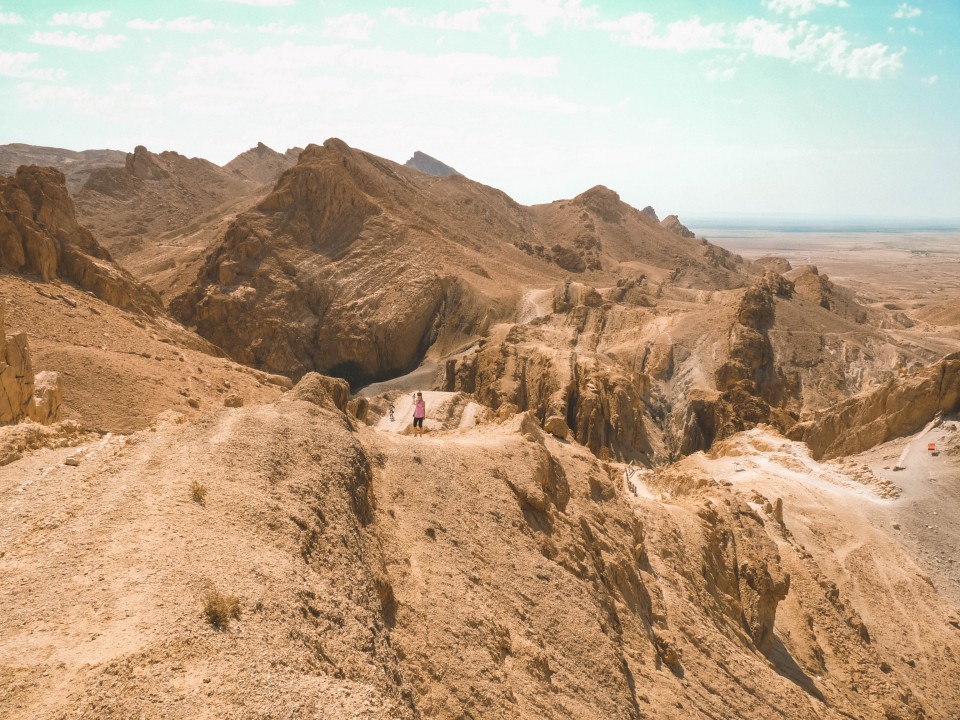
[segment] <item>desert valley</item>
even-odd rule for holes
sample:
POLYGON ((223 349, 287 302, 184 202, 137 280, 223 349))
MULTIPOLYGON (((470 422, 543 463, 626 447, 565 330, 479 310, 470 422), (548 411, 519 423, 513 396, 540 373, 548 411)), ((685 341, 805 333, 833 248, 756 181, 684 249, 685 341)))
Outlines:
POLYGON ((71 151, 21 144, 0 149, 0 718, 674 718, 948 720, 960 714, 960 255, 957 233, 838 236, 757 233, 725 238, 685 227, 681 208, 634 208, 602 184, 548 204, 524 205, 420 152, 401 165, 335 139, 279 152, 261 143, 223 165, 169 151, 71 151), (412 392, 426 395, 425 435, 411 433, 412 392))

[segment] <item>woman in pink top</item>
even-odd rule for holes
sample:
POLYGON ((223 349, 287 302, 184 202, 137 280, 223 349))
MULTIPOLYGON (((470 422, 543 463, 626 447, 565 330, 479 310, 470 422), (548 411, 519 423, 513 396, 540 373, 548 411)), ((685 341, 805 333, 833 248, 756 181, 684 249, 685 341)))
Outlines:
POLYGON ((423 399, 422 392, 417 391, 415 398, 415 405, 413 417, 413 422, 414 434, 418 436, 422 435, 423 431, 423 423, 425 416, 425 403, 423 399))

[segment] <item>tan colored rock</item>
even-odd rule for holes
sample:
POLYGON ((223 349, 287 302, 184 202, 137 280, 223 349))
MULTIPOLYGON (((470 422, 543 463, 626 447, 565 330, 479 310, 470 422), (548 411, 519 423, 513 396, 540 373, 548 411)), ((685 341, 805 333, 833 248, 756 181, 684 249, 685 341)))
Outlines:
POLYGON ((161 302, 156 294, 114 263, 110 255, 77 220, 73 203, 67 192, 63 173, 53 168, 22 165, 14 178, 0 178, 0 254, 0 266, 13 271, 39 276, 42 281, 49 281, 58 278, 73 282, 111 304, 122 309, 137 310, 152 315, 161 311, 161 302))
POLYGON ((919 431, 939 413, 953 412, 960 408, 960 354, 953 353, 934 365, 922 369, 909 376, 893 379, 874 390, 842 402, 830 409, 815 415, 814 419, 797 424, 789 430, 788 437, 806 442, 815 458, 830 458, 857 453, 896 437, 907 435, 919 431))
POLYGON ((570 434, 570 430, 564 418, 558 415, 552 415, 544 421, 543 429, 548 433, 562 439, 567 439, 570 434))
POLYGON ((14 424, 26 419, 45 424, 57 422, 60 418, 60 408, 62 392, 60 374, 55 372, 41 372, 35 378, 27 336, 21 333, 8 338, 5 334, 5 307, 0 301, 0 425, 14 424))
POLYGON ((227 407, 237 408, 243 406, 243 398, 239 394, 231 393, 225 397, 224 402, 224 406, 227 407))
POLYGON ((284 396, 284 400, 301 400, 345 412, 350 398, 350 391, 348 383, 342 379, 325 376, 315 372, 305 374, 288 394, 284 396))
POLYGON ((36 374, 34 383, 33 400, 28 409, 27 416, 35 422, 46 425, 59 422, 61 414, 62 392, 62 373, 50 371, 43 371, 36 374))

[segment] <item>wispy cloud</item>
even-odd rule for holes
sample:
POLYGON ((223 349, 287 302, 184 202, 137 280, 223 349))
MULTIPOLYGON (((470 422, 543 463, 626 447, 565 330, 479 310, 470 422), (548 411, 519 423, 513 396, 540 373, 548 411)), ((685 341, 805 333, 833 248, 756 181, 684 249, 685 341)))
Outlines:
POLYGON ((931 86, 935 84, 939 81, 939 76, 935 74, 928 77, 920 79, 922 83, 931 86))
POLYGON ((537 36, 545 36, 552 25, 560 25, 564 27, 590 25, 597 17, 597 10, 595 6, 583 7, 581 0, 485 0, 486 5, 492 12, 518 18, 528 31, 537 36))
POLYGON ((71 112, 89 115, 112 115, 128 111, 156 110, 162 107, 162 98, 138 91, 131 84, 113 84, 96 88, 94 92, 90 88, 66 85, 44 84, 40 85, 28 82, 20 85, 17 89, 25 106, 36 108, 48 108, 52 106, 67 105, 71 112))
MULTIPOLYGON (((635 13, 613 21, 598 22, 595 27, 609 32, 614 41, 629 45, 680 52, 693 51, 722 50, 739 52, 741 60, 751 55, 776 58, 800 64, 809 64, 819 71, 824 71, 850 78, 876 79, 893 75, 902 68, 905 49, 895 50, 881 43, 860 47, 843 29, 822 27, 803 20, 784 23, 752 17, 735 24, 717 23, 704 24, 697 18, 669 23, 663 29, 649 13, 635 13)), ((708 79, 729 79, 733 74, 726 65, 719 69, 707 70, 708 79)))
POLYGON ((23 24, 24 20, 21 16, 13 12, 0 12, 0 25, 16 25, 23 24))
POLYGON ((54 14, 49 24, 57 26, 72 26, 79 27, 83 29, 99 29, 104 27, 106 20, 110 15, 112 11, 99 11, 97 12, 59 12, 54 14))
POLYGON ((792 18, 796 18, 811 13, 820 6, 844 8, 849 6, 845 0, 765 0, 764 4, 772 11, 782 14, 787 14, 792 18))
POLYGON ((920 16, 922 12, 921 8, 914 7, 906 3, 901 3, 897 8, 893 15, 894 18, 901 19, 911 19, 920 16))
POLYGON ((0 51, 0 76, 47 81, 59 80, 65 76, 64 71, 44 69, 33 67, 40 58, 38 53, 14 52, 6 52, 0 51))
POLYGON ((250 6, 269 7, 290 6, 295 4, 297 0, 221 0, 225 2, 250 6))
POLYGON ((305 29, 303 25, 299 24, 290 25, 280 21, 270 23, 257 25, 257 31, 264 34, 279 35, 294 35, 302 33, 305 29))
POLYGON ((216 28, 216 24, 209 19, 199 20, 191 16, 168 20, 158 19, 154 20, 136 19, 127 22, 127 27, 136 30, 149 30, 149 31, 166 29, 177 32, 192 33, 204 32, 212 30, 216 28))
POLYGON ((124 35, 115 35, 99 34, 93 37, 72 31, 68 33, 59 30, 47 32, 36 31, 30 36, 29 41, 36 44, 47 45, 91 52, 101 52, 111 50, 120 46, 125 39, 124 35))
POLYGON ((658 24, 649 13, 635 13, 613 21, 605 21, 597 23, 597 27, 609 32, 612 39, 623 44, 684 52, 694 50, 707 50, 727 47, 723 37, 727 31, 723 24, 704 24, 697 18, 668 23, 664 32, 658 32, 658 24))
POLYGON ((324 27, 322 32, 324 36, 343 40, 364 40, 368 39, 371 31, 375 24, 375 20, 365 13, 352 13, 341 16, 325 19, 324 27))
POLYGON ((454 13, 443 11, 433 15, 423 16, 414 16, 408 8, 400 8, 392 7, 386 9, 383 14, 391 20, 406 26, 414 26, 434 29, 473 32, 479 32, 481 28, 481 20, 491 15, 491 11, 487 8, 477 8, 454 13))

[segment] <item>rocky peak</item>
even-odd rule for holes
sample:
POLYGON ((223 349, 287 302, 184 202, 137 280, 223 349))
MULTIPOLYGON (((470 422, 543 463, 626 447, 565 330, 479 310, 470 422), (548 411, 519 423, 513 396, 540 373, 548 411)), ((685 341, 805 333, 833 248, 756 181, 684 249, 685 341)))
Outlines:
POLYGON ((572 199, 572 204, 583 207, 596 213, 605 221, 615 223, 620 221, 625 207, 618 193, 602 185, 597 185, 572 199))
POLYGON ((126 157, 126 168, 133 176, 142 180, 158 180, 168 177, 169 173, 165 169, 159 156, 150 152, 145 146, 137 145, 133 153, 128 153, 126 157))
POLYGON ((405 162, 405 166, 413 168, 424 173, 440 177, 444 177, 461 174, 453 168, 421 151, 417 150, 411 158, 405 162))
POLYGON ((650 218, 659 224, 660 220, 654 208, 648 205, 641 210, 641 214, 650 218))
POLYGON ((687 238, 694 238, 696 235, 680 222, 677 215, 669 215, 661 221, 661 225, 666 229, 675 234, 687 238))

